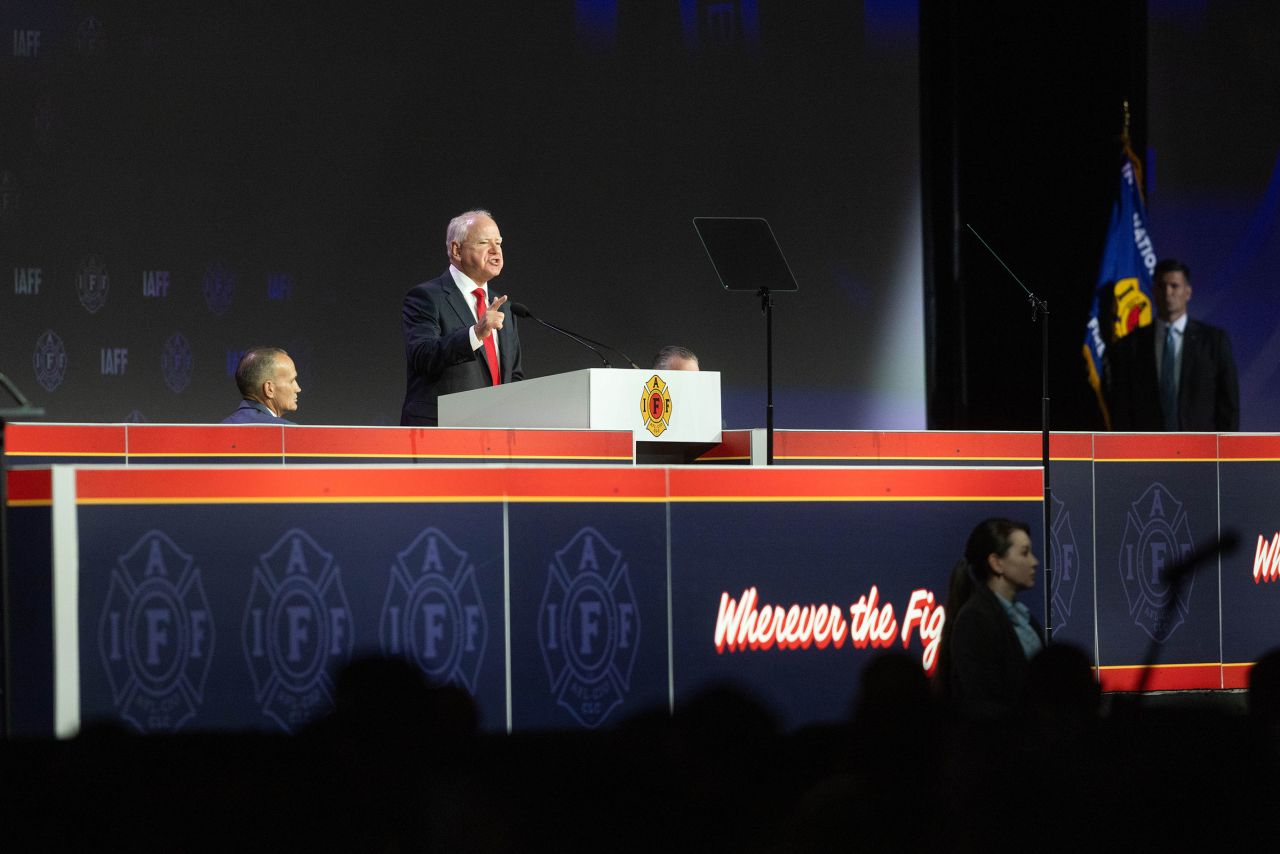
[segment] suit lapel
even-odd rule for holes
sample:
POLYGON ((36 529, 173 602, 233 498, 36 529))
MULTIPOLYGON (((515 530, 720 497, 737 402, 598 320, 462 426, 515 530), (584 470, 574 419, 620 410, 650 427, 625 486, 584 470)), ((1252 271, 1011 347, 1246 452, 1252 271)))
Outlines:
POLYGON ((1200 331, 1193 321, 1188 320, 1184 333, 1179 370, 1178 399, 1179 416, 1180 422, 1184 412, 1184 404, 1187 399, 1189 387, 1189 379, 1193 370, 1197 352, 1201 343, 1200 331))
POLYGON ((460 326, 474 325, 475 317, 470 307, 465 303, 451 275, 447 270, 439 282, 445 301, 454 312, 457 321, 460 326))
POLYGON ((1184 384, 1188 377, 1190 367, 1194 360, 1194 353, 1199 346, 1200 342, 1199 330, 1193 322, 1188 321, 1184 331, 1184 336, 1179 374, 1180 389, 1184 384))

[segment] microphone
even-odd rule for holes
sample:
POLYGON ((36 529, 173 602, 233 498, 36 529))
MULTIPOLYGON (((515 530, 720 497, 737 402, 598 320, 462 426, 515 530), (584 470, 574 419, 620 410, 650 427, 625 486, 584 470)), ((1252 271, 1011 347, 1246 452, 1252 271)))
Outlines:
POLYGON ((511 303, 512 312, 519 318, 532 320, 575 341, 593 352, 596 356, 600 358, 606 368, 612 367, 608 359, 593 346, 582 338, 566 330, 541 320, 532 314, 527 307, 520 303, 511 303))

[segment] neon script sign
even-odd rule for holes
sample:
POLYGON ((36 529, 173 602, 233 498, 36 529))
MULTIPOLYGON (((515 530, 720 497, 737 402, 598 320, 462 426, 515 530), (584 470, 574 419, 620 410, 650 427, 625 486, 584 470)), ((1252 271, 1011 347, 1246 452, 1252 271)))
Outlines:
POLYGON ((1280 580, 1280 532, 1276 532, 1269 543, 1262 534, 1258 537, 1253 568, 1253 578, 1256 583, 1270 582, 1280 580))
POLYGON ((760 602, 757 587, 747 588, 736 601, 725 591, 721 596, 714 637, 717 653, 777 650, 839 649, 849 642, 855 648, 886 648, 898 641, 905 650, 917 636, 922 647, 922 664, 927 673, 932 673, 936 665, 938 646, 945 621, 945 608, 937 602, 933 592, 922 588, 913 590, 900 623, 891 603, 880 604, 878 587, 873 585, 868 593, 844 609, 835 603, 776 605, 760 602))

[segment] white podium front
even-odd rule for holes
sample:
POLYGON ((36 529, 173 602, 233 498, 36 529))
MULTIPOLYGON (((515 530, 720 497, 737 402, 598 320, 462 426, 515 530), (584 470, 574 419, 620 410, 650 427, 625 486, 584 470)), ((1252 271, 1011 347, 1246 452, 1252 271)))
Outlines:
POLYGON ((676 371, 597 368, 578 371, 441 396, 438 401, 440 427, 595 429, 630 430, 637 444, 638 461, 683 462, 721 440, 722 417, 719 373, 710 371, 676 371))

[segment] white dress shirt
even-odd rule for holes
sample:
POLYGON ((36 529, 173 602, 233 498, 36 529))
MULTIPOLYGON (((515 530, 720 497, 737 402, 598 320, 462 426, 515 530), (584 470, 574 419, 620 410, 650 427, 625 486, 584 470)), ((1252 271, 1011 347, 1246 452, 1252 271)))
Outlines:
MULTIPOLYGON (((476 302, 473 292, 478 287, 484 289, 486 306, 490 301, 487 285, 479 285, 451 264, 449 270, 463 298, 464 302, 470 309, 474 317, 476 302)), ((483 346, 483 341, 477 336, 474 323, 469 329, 469 337, 472 349, 476 350, 483 346)), ((491 333, 495 347, 495 354, 498 354, 498 336, 496 330, 491 333)))

